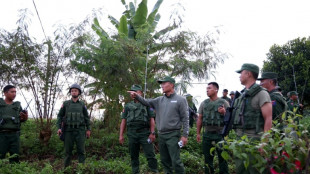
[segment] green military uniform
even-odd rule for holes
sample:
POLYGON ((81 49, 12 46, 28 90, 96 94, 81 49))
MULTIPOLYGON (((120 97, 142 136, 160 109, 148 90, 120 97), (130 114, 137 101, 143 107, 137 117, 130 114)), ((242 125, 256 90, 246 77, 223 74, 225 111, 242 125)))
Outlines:
POLYGON ((195 105, 192 100, 192 96, 191 94, 187 94, 186 97, 188 103, 189 111, 189 125, 192 129, 194 123, 195 117, 194 119, 196 112, 197 114, 197 109, 195 105))
MULTIPOLYGON (((297 100, 295 100, 295 101, 290 98, 287 102, 288 107, 288 111, 289 110, 295 113, 296 114, 302 114, 300 113, 301 107, 299 105, 297 100)), ((290 97, 294 95, 298 96, 296 95, 298 95, 297 92, 293 91, 290 91, 289 94, 290 97)))
MULTIPOLYGON (((143 150, 148 162, 149 169, 153 172, 158 172, 158 168, 157 161, 155 157, 154 148, 152 143, 147 141, 150 134, 150 118, 156 118, 152 108, 143 105, 138 102, 132 101, 129 103, 125 104, 124 110, 121 117, 126 120, 127 128, 127 134, 129 141, 129 150, 131 158, 132 173, 135 174, 139 173, 139 157, 140 145, 142 145, 143 150)), ((138 90, 142 91, 142 87, 139 85, 133 85, 130 91, 138 91, 138 90)))
POLYGON ((155 157, 154 148, 152 143, 148 143, 147 139, 151 133, 149 123, 151 117, 154 118, 155 116, 154 112, 150 108, 143 105, 141 103, 132 101, 132 102, 126 104, 124 110, 122 114, 122 119, 126 119, 127 127, 127 134, 129 141, 129 150, 131 158, 132 173, 139 173, 139 157, 140 145, 142 145, 143 150, 146 157, 148 161, 148 165, 151 171, 158 172, 157 167, 157 161, 155 157))
POLYGON ((280 92, 275 89, 269 92, 269 94, 271 99, 272 105, 272 117, 273 119, 277 119, 281 117, 281 115, 287 108, 287 104, 284 98, 281 94, 280 92))
POLYGON ((260 137, 259 132, 263 132, 264 124, 264 119, 262 115, 260 107, 265 103, 267 102, 271 102, 270 99, 269 95, 266 90, 257 84, 253 84, 249 89, 245 89, 241 91, 242 95, 240 97, 236 98, 235 103, 234 105, 236 109, 233 112, 234 116, 234 127, 238 130, 240 134, 238 135, 242 136, 244 134, 251 138, 258 138, 260 137), (259 97, 263 100, 259 101, 255 100, 254 98, 258 98, 259 97), (253 105, 259 106, 257 108, 253 107, 253 105), (257 102, 258 103, 253 103, 253 102, 257 102))
MULTIPOLYGON (((203 117, 203 127, 204 125, 203 141, 202 146, 205 159, 205 172, 206 174, 210 173, 214 174, 214 169, 213 164, 214 154, 210 154, 210 149, 216 146, 215 145, 215 144, 222 140, 222 136, 220 134, 223 128, 223 125, 224 115, 222 115, 218 112, 218 108, 224 105, 225 108, 229 107, 229 105, 227 101, 223 99, 219 98, 214 101, 207 99, 201 104, 199 108, 199 112, 203 117)), ((228 166, 226 161, 225 161, 221 155, 222 151, 220 149, 216 148, 217 154, 218 154, 220 173, 223 174, 227 174, 228 172, 228 166)))
MULTIPOLYGON (((261 107, 266 103, 271 103, 270 97, 267 91, 259 85, 255 83, 247 89, 242 90, 241 93, 242 95, 235 99, 234 107, 233 114, 234 118, 233 125, 236 130, 237 135, 240 137, 246 134, 252 141, 259 140, 262 135, 258 134, 264 131, 264 126, 265 122, 261 111, 261 107)), ((246 170, 244 164, 244 160, 236 158, 235 160, 236 166, 236 173, 239 174, 249 174, 247 173, 254 174, 259 173, 259 171, 255 169, 251 163, 246 170)), ((259 74, 259 69, 257 65, 251 64, 243 64, 241 70, 235 71, 240 74, 243 70, 247 70, 259 74)), ((250 163, 253 156, 249 153, 247 153, 250 163)))
MULTIPOLYGON (((283 96, 279 90, 277 89, 280 89, 279 86, 275 86, 275 87, 273 90, 269 91, 268 92, 270 96, 272 103, 272 119, 280 118, 281 114, 287 109, 287 105, 285 100, 283 96)), ((263 80, 268 79, 273 80, 277 80, 278 76, 278 74, 273 72, 263 72, 261 78, 256 79, 259 80, 263 80)), ((270 90, 269 88, 268 90, 270 90)), ((276 84, 276 81, 275 82, 276 84)))
POLYGON ((296 101, 294 101, 290 99, 287 101, 288 109, 289 110, 296 113, 298 111, 299 107, 298 102, 296 101))
POLYGON ((65 124, 65 129, 63 133, 65 134, 65 138, 64 142, 65 148, 65 153, 66 155, 64 164, 65 166, 66 167, 70 165, 72 156, 72 152, 74 144, 76 144, 78 156, 78 160, 80 164, 85 162, 85 146, 86 130, 90 130, 90 120, 85 103, 79 100, 78 99, 76 103, 72 100, 68 100, 63 103, 63 104, 58 114, 57 119, 57 123, 58 129, 61 129, 62 123, 63 120, 65 124))
MULTIPOLYGON (((21 122, 20 117, 20 113, 22 110, 20 103, 21 102, 14 102, 11 104, 6 104, 6 103, 1 97, 0 100, 0 151, 0 159, 4 159, 7 152, 11 155, 15 154, 19 155, 20 141, 20 124, 21 122)), ((18 157, 10 158, 10 162, 19 162, 19 157, 17 156, 18 157)))

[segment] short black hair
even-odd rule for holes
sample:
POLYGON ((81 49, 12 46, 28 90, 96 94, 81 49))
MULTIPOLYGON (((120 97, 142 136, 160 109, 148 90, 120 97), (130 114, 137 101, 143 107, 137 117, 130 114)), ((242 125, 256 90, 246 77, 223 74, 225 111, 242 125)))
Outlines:
POLYGON ((208 82, 208 85, 212 85, 216 87, 218 90, 219 88, 219 87, 218 83, 214 82, 210 82, 209 84, 208 82))
POLYGON ((250 71, 252 74, 255 80, 259 79, 258 78, 258 75, 260 74, 253 72, 250 71))
POLYGON ((228 90, 226 89, 224 89, 223 92, 228 92, 228 90))
POLYGON ((16 87, 12 85, 8 85, 4 87, 3 90, 4 93, 9 91, 10 89, 15 88, 16 88, 16 87))

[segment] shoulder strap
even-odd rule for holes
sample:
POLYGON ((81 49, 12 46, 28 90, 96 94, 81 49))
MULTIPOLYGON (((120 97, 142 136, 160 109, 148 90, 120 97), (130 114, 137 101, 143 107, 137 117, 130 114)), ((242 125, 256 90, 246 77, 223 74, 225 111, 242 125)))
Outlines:
POLYGON ((84 102, 80 100, 81 101, 79 101, 83 108, 85 105, 85 103, 84 102))
POLYGON ((248 95, 252 97, 254 96, 261 91, 264 90, 260 85, 256 84, 255 84, 249 89, 251 90, 248 90, 246 95, 248 95))
POLYGON ((70 100, 68 100, 63 103, 63 104, 65 108, 65 116, 64 117, 68 116, 67 115, 67 112, 70 105, 70 100))

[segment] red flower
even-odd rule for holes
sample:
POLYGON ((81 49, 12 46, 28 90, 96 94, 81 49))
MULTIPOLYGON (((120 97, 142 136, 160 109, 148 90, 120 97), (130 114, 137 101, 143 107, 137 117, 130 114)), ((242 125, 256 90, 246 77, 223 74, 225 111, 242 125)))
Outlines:
POLYGON ((280 173, 276 172, 272 167, 270 170, 271 174, 278 174, 280 173))
POLYGON ((298 160, 295 161, 295 166, 297 170, 302 170, 301 166, 301 162, 298 160))

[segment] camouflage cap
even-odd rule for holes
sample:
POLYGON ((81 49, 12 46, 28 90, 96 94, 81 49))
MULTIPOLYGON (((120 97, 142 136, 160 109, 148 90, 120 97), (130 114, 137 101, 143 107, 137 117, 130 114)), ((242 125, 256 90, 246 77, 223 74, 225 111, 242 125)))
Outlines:
POLYGON ((233 91, 231 91, 229 95, 235 95, 235 92, 233 91))
POLYGON ((170 82, 174 84, 175 84, 175 79, 169 76, 166 76, 162 79, 156 81, 160 84, 163 82, 170 82))
POLYGON ((260 79, 259 77, 257 80, 272 79, 277 79, 278 78, 278 74, 273 72, 263 72, 260 79))
POLYGON ((248 63, 246 63, 242 65, 241 69, 236 71, 238 73, 240 73, 244 70, 246 70, 259 74, 259 67, 257 65, 248 63))
POLYGON ((142 91, 142 87, 139 85, 136 84, 132 85, 132 86, 130 90, 131 91, 142 91))
POLYGON ((298 95, 299 94, 295 91, 290 91, 289 94, 290 97, 294 95, 298 95))

